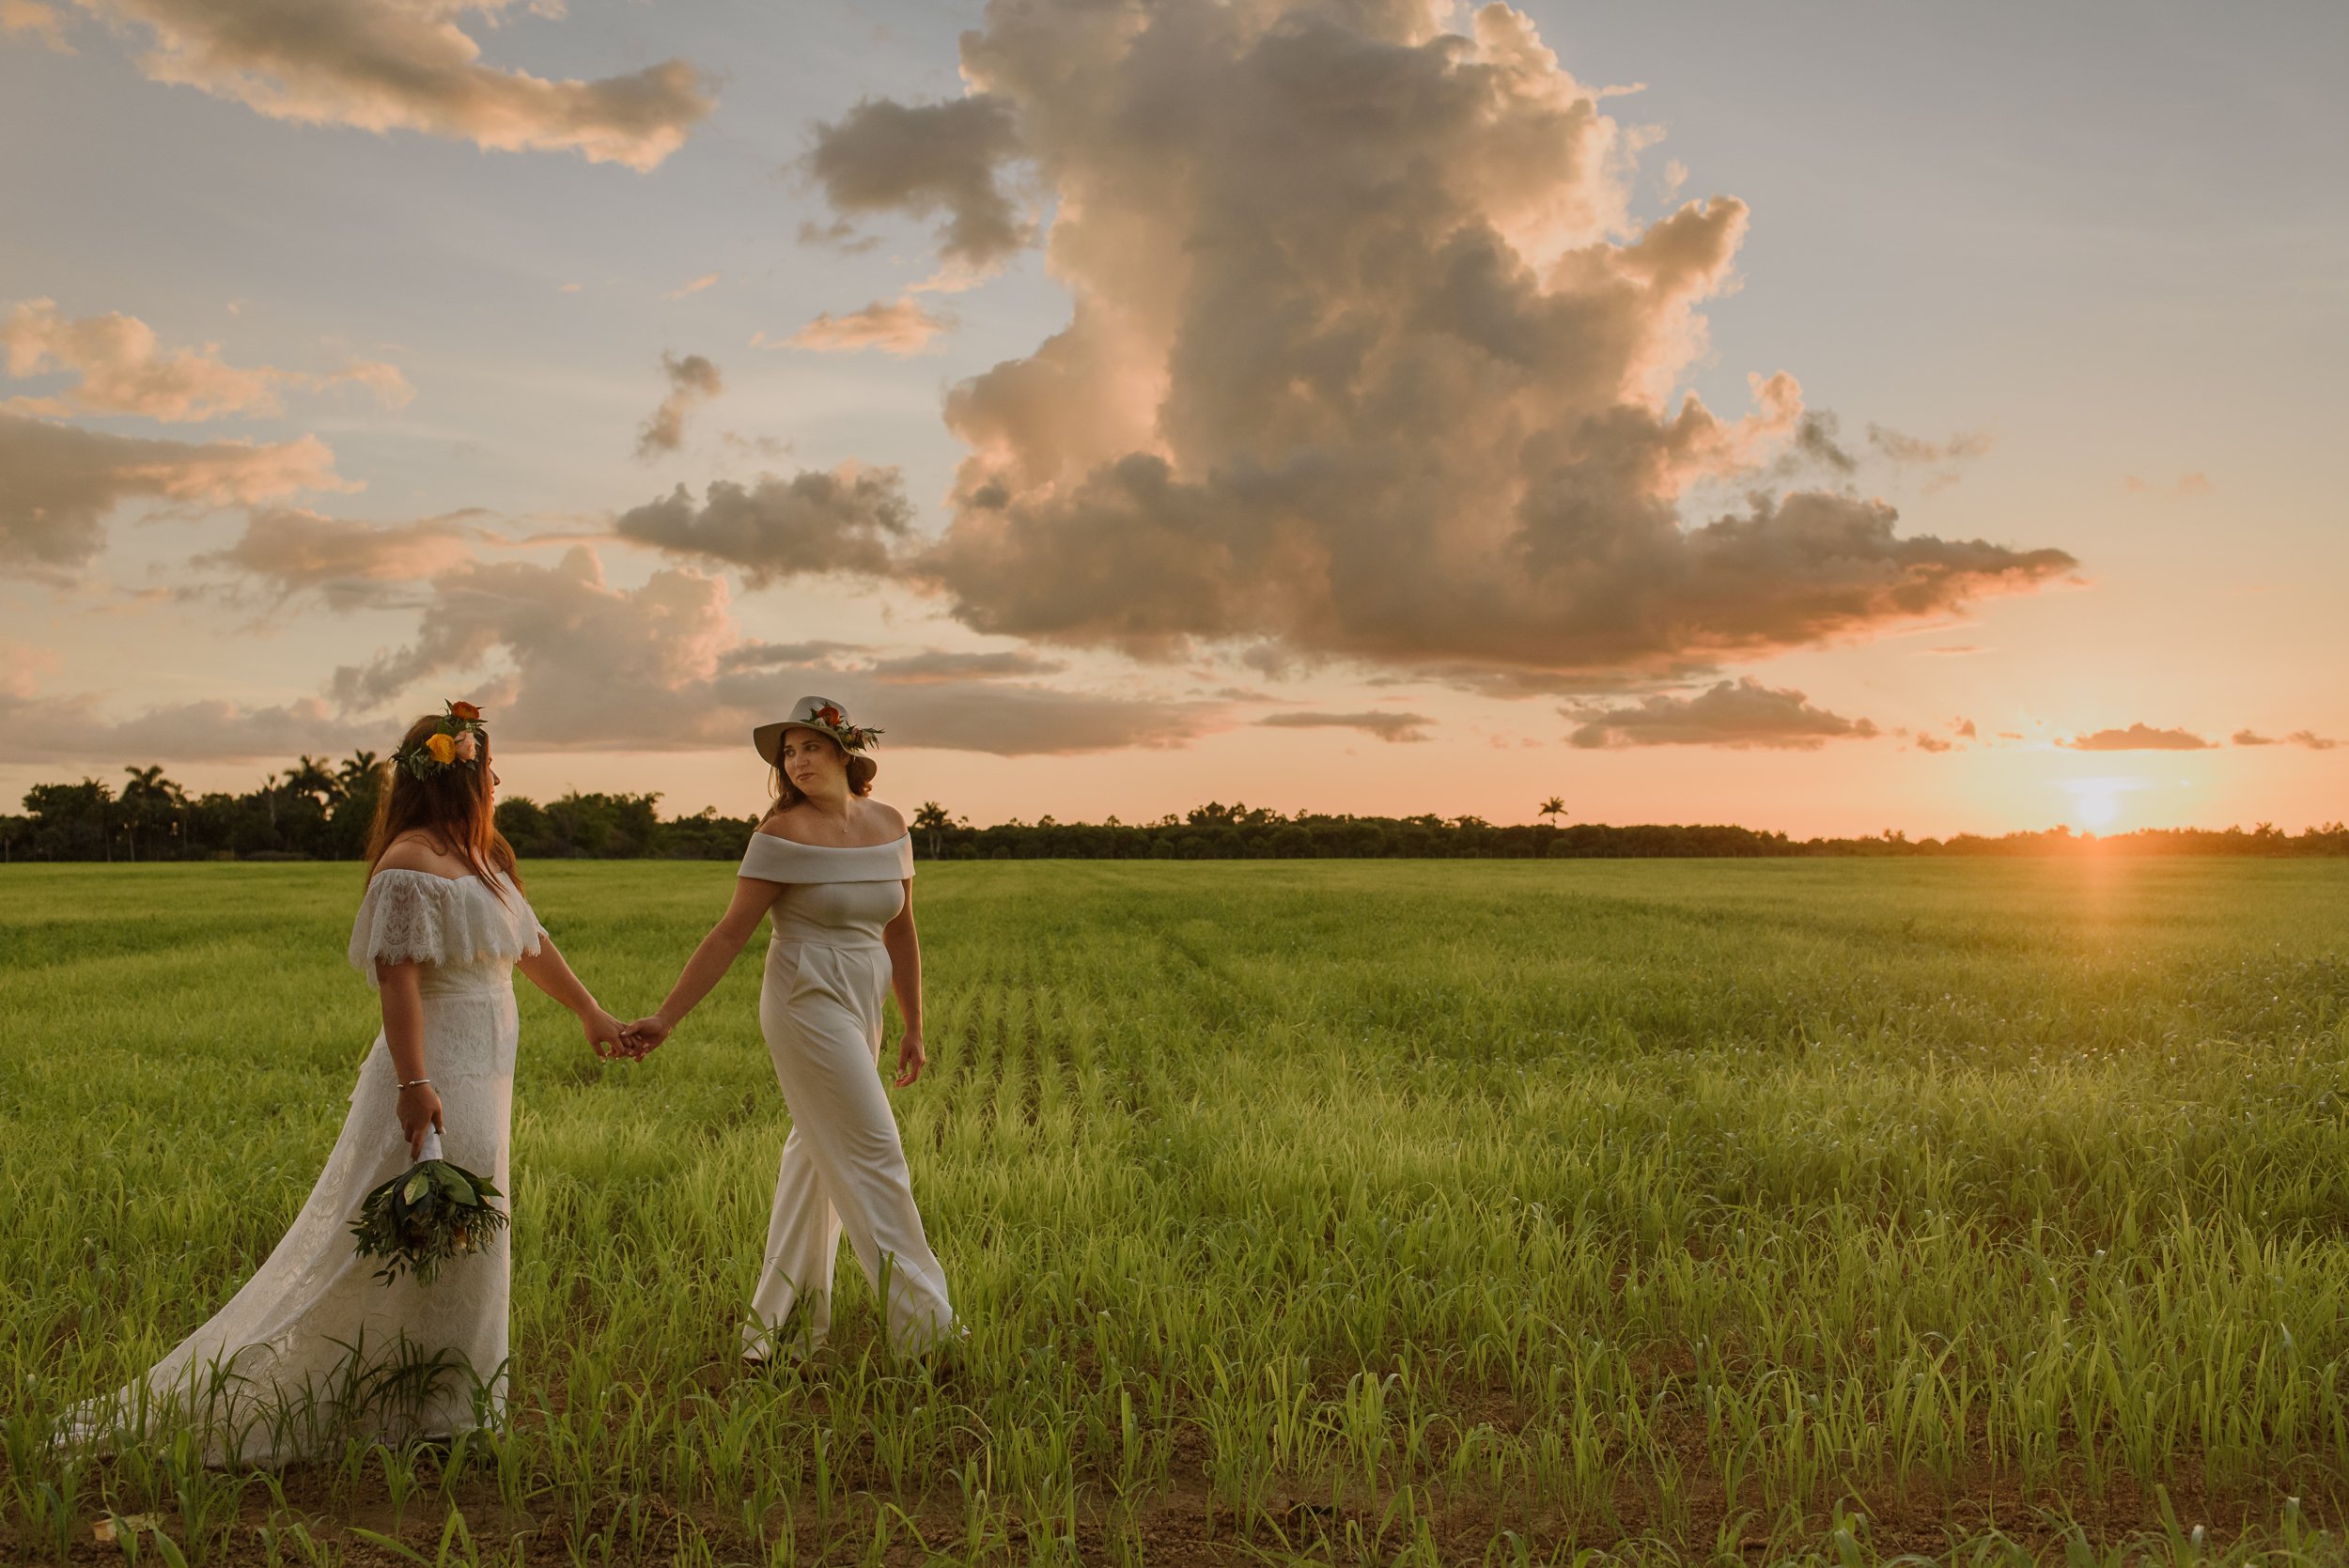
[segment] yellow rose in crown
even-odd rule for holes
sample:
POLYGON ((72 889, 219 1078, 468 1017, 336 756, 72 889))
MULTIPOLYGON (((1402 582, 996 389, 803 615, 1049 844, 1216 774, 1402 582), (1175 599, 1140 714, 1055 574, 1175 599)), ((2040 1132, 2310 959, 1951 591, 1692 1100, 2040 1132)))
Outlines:
POLYGON ((454 738, 448 735, 437 733, 427 737, 425 744, 426 750, 439 764, 447 765, 454 761, 457 753, 454 738))

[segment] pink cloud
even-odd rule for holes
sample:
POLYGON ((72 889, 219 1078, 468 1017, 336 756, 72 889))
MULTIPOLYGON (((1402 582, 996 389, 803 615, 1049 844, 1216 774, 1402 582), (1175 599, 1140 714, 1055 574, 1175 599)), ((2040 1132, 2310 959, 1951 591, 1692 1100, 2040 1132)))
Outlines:
POLYGON ((380 362, 356 362, 331 373, 290 372, 265 365, 240 368, 223 361, 217 345, 164 351, 148 323, 121 313, 66 319, 53 301, 43 298, 19 303, 0 324, 0 350, 5 350, 8 374, 20 379, 59 370, 74 375, 74 384, 52 396, 12 399, 13 411, 63 416, 76 414, 137 414, 165 423, 200 422, 228 414, 272 415, 282 411, 280 388, 319 390, 345 383, 368 388, 388 408, 403 407, 414 393, 397 367, 380 362))
POLYGON ((752 726, 781 712, 811 688, 840 698, 863 719, 887 728, 889 746, 975 751, 1003 755, 1062 754, 1179 744, 1228 722, 1219 703, 1050 688, 1028 678, 1050 671, 1023 655, 961 655, 935 650, 894 656, 832 643, 770 644, 745 639, 732 617, 724 581, 688 570, 662 570, 635 589, 609 585, 594 551, 576 547, 552 567, 523 561, 469 562, 435 578, 413 642, 335 672, 329 690, 346 711, 376 710, 403 702, 418 683, 474 679, 472 694, 493 706, 497 735, 541 748, 641 751, 744 748, 752 726))
POLYGON ((350 491, 361 488, 335 474, 334 453, 313 435, 270 445, 230 441, 198 443, 117 435, 0 412, 0 569, 54 569, 79 566, 103 548, 103 519, 118 505, 142 499, 203 508, 272 501, 302 491, 350 491))
POLYGON ((2216 743, 2183 729, 2152 727, 2141 722, 2133 722, 2124 729, 2109 728, 2058 740, 2057 744, 2077 750, 2098 752, 2123 751, 2181 751, 2209 749, 2216 743))
POLYGON ((899 357, 920 352, 957 324, 951 316, 930 312, 909 296, 891 302, 875 302, 859 310, 837 317, 821 313, 784 342, 790 347, 827 352, 855 352, 874 348, 899 357))
POLYGON ((1688 698, 1656 693, 1623 706, 1572 706, 1563 711, 1580 722, 1568 738, 1578 748, 1600 748, 1676 745, 1813 750, 1833 739, 1872 739, 1881 732, 1869 719, 1850 719, 1812 706, 1801 691, 1770 688, 1746 676, 1735 681, 1721 681, 1688 698))
POLYGON ((563 150, 644 171, 661 163, 714 105, 706 78, 694 67, 675 58, 601 81, 554 80, 482 64, 480 45, 459 22, 469 16, 493 26, 517 8, 518 0, 307 0, 289 6, 272 0, 80 0, 110 22, 146 28, 152 45, 136 62, 149 80, 188 86, 241 103, 266 116, 301 124, 347 126, 381 132, 412 131, 495 150, 563 150))

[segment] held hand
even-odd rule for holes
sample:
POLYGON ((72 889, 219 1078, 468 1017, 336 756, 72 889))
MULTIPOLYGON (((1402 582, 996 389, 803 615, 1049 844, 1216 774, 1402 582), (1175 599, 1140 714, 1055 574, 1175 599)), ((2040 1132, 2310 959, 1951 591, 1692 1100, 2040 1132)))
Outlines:
POLYGON ((398 1092, 397 1113, 401 1128, 411 1146, 412 1158, 421 1158, 426 1135, 430 1131, 443 1130, 442 1102, 432 1085, 419 1082, 398 1092))
POLYGON ((630 1051, 632 1060, 641 1060, 661 1045, 674 1031, 674 1025, 656 1014, 644 1017, 625 1026, 623 1030, 624 1048, 630 1051))
POLYGON ((921 1030, 917 1027, 908 1029, 901 1038, 899 1055, 899 1071, 894 1085, 902 1088, 911 1085, 919 1079, 926 1064, 926 1055, 921 1030))
POLYGON ((627 1046, 622 1026, 616 1018, 599 1006, 592 1006, 579 1017, 586 1040, 599 1058, 609 1059, 619 1057, 635 1058, 627 1046))

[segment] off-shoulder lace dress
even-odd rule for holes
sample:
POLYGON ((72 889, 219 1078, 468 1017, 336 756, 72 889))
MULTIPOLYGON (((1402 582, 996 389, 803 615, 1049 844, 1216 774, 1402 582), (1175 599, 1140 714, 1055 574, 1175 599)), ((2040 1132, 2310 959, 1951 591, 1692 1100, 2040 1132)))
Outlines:
MULTIPOLYGON (((76 1411, 69 1437, 116 1447, 183 1423, 200 1427, 210 1461, 272 1464, 327 1452, 349 1436, 394 1442, 490 1423, 502 1412, 508 1345, 510 1255, 505 1233, 486 1250, 447 1264, 428 1286, 405 1276, 386 1286, 356 1254, 350 1228, 366 1193, 412 1162, 397 1120, 397 1074, 380 1031, 362 1064, 341 1133, 317 1183, 283 1239, 232 1299, 132 1387, 76 1411)), ((375 873, 355 919, 348 957, 376 986, 378 961, 419 963, 427 1070, 443 1102, 444 1157, 509 1190, 511 1097, 519 1032, 511 970, 517 959, 537 954, 544 930, 513 883, 387 869, 375 873)))

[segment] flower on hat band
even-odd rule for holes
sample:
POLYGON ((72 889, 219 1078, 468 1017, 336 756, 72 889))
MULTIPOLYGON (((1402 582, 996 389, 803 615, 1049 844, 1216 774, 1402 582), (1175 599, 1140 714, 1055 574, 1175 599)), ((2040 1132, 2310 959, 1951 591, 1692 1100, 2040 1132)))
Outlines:
POLYGON ((882 732, 879 728, 854 725, 837 705, 827 703, 815 707, 807 719, 795 722, 825 732, 847 751, 861 752, 872 746, 882 732))

